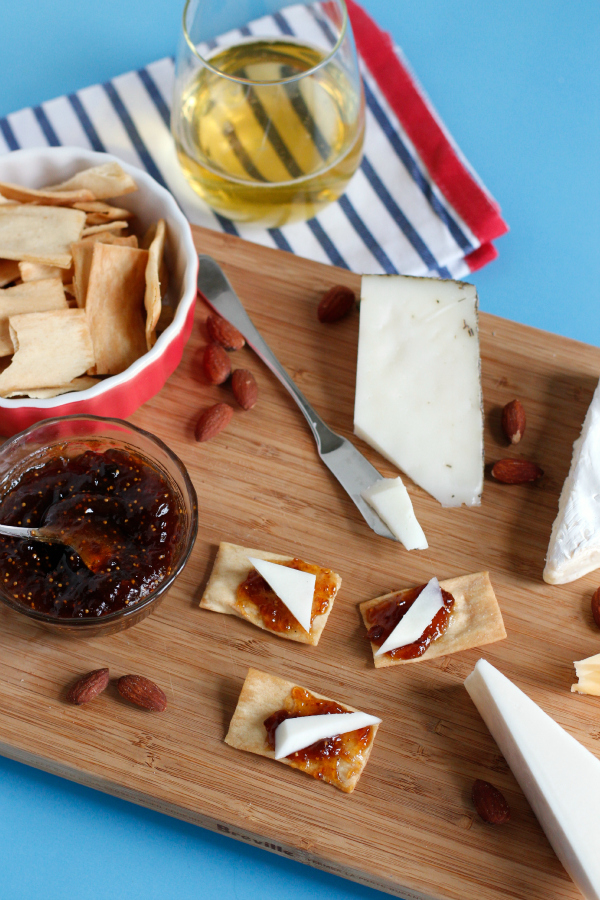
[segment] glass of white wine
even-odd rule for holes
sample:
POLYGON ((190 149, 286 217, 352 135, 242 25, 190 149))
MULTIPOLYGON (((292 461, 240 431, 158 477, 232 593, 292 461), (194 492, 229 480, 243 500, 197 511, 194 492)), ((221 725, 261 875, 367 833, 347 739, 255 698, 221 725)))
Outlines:
POLYGON ((365 126, 364 99, 353 38, 344 0, 286 4, 277 0, 187 0, 183 16, 183 36, 176 63, 174 100, 171 125, 180 164, 191 186, 215 211, 231 219, 271 227, 310 217, 341 195, 361 160, 365 126))

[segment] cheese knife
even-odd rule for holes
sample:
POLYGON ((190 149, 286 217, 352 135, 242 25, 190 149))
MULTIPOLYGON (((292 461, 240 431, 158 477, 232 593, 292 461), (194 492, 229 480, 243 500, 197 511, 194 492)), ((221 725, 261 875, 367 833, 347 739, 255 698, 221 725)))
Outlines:
POLYGON ((397 540, 379 516, 362 498, 361 493, 383 477, 347 439, 332 431, 322 420, 293 381, 255 327, 218 263, 210 256, 199 254, 198 289, 209 306, 238 329, 252 349, 277 378, 294 399, 307 421, 314 437, 320 457, 350 497, 371 529, 379 535, 393 540, 397 540))

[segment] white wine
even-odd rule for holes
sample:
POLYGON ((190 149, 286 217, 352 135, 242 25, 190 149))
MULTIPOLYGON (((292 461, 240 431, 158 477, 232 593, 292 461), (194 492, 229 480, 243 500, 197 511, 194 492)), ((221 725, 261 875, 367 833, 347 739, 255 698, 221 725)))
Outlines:
POLYGON ((190 184, 213 209, 232 219, 274 226, 315 215, 322 207, 340 196, 360 163, 364 133, 364 107, 360 88, 353 84, 339 64, 333 59, 311 72, 327 57, 321 50, 286 39, 251 39, 218 52, 208 60, 217 73, 205 67, 184 87, 173 113, 173 131, 180 163, 190 184))

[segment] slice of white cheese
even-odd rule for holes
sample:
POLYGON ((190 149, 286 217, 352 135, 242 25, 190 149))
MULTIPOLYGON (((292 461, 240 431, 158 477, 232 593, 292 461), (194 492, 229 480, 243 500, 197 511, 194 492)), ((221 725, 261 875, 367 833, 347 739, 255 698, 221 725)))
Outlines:
POLYGON ((407 550, 428 548, 428 543, 424 533, 415 515, 411 500, 401 478, 392 479, 382 478, 366 490, 362 492, 362 496, 375 510, 392 532, 402 543, 407 550))
POLYGON ((600 696, 600 653, 586 659, 574 662, 578 683, 571 686, 571 691, 579 693, 600 696))
POLYGON ((437 578, 433 577, 426 586, 388 637, 374 655, 375 657, 415 642, 422 636, 426 628, 432 621, 437 612, 444 606, 442 592, 437 578))
POLYGON ((546 583, 559 584, 571 582, 600 567, 600 383, 595 392, 584 421, 581 434, 574 444, 570 470, 563 486, 559 501, 558 514, 553 524, 543 576, 546 583))
POLYGON ((262 559, 248 557, 253 566, 266 581, 278 597, 282 601, 299 623, 306 631, 310 633, 312 608, 316 581, 316 575, 262 559))
POLYGON ((381 719, 362 712, 346 713, 306 716, 284 720, 277 728, 275 732, 275 758, 280 759, 300 750, 310 746, 318 741, 381 723, 381 719))
POLYGON ((557 855, 584 896, 590 900, 600 900, 600 761, 563 729, 510 681, 486 661, 480 660, 465 681, 466 688, 514 774, 557 855))
POLYGON ((354 432, 376 449, 445 506, 479 505, 483 486, 483 421, 476 289, 472 285, 455 281, 403 276, 362 276, 354 432))

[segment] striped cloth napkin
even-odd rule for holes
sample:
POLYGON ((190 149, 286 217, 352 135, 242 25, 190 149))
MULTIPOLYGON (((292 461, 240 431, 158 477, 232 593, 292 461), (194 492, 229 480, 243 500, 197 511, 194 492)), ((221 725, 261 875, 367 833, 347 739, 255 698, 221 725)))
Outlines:
MULTIPOLYGON (((161 59, 140 70, 12 114, 0 120, 0 155, 20 148, 67 145, 105 151, 144 169, 175 196, 188 219, 193 223, 362 273, 395 273, 463 278, 498 255, 492 241, 507 231, 498 206, 460 152, 391 39, 353 0, 346 0, 357 46, 366 99, 367 121, 364 159, 343 196, 309 221, 268 229, 233 222, 209 210, 188 185, 180 170, 169 129, 170 107, 174 78, 173 58, 161 59)), ((302 17, 311 17, 311 24, 333 42, 324 4, 296 5, 240 28, 240 35, 293 35, 302 17)))

